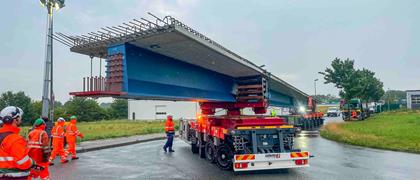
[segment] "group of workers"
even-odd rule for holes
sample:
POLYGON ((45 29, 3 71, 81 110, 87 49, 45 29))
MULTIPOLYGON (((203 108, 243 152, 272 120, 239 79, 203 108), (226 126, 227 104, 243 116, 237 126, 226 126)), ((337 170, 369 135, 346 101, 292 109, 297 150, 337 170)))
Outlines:
MULTIPOLYGON (((49 180, 49 174, 48 167, 54 165, 53 161, 58 154, 62 163, 68 163, 67 157, 70 155, 72 160, 79 159, 76 155, 76 141, 77 137, 83 138, 83 134, 78 131, 76 124, 77 119, 74 115, 70 117, 70 122, 66 124, 65 119, 60 117, 57 121, 53 128, 46 128, 46 120, 48 123, 48 118, 40 118, 36 120, 26 139, 19 135, 20 130, 19 126, 21 125, 24 111, 21 108, 13 106, 9 106, 0 111, 0 120, 3 125, 0 129, 0 179, 12 179, 16 180, 38 178, 42 180, 49 180), (65 140, 67 143, 67 149, 65 152, 65 140)), ((165 130, 167 137, 167 141, 163 148, 165 152, 175 152, 172 148, 175 131, 174 124, 172 116, 168 116, 165 125, 165 130)))
POLYGON ((21 108, 13 106, 9 106, 0 111, 0 119, 4 125, 0 129, 0 179, 26 179, 39 178, 42 180, 49 180, 49 175, 48 166, 54 165, 53 161, 57 155, 60 155, 61 163, 68 163, 67 156, 71 155, 72 160, 79 159, 76 155, 76 138, 79 137, 83 138, 83 134, 78 131, 76 125, 77 120, 75 116, 70 116, 70 123, 66 124, 64 118, 59 118, 51 131, 48 127, 46 130, 46 124, 47 118, 42 118, 35 120, 33 128, 30 131, 28 135, 27 140, 19 135, 20 129, 19 127, 22 122, 23 112, 21 108), (65 138, 67 143, 67 151, 64 150, 65 146, 64 144, 65 138), (52 137, 52 149, 50 144, 52 137))

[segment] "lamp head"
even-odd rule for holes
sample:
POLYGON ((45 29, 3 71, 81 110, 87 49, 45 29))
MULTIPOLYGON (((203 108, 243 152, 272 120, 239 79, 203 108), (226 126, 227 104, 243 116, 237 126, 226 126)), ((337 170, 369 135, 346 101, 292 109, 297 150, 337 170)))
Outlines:
POLYGON ((52 9, 54 9, 58 10, 64 7, 65 6, 64 1, 66 0, 40 0, 40 2, 42 6, 46 6, 49 14, 52 14, 52 9))

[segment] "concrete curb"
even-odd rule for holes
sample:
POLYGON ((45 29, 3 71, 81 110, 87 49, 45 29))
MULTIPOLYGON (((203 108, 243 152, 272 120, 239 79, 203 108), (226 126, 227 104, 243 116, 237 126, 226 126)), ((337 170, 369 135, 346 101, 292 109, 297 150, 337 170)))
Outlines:
MULTIPOLYGON (((118 147, 130 145, 147 142, 153 141, 166 139, 167 138, 162 136, 160 137, 154 137, 143 139, 139 139, 129 140, 118 142, 106 144, 89 147, 80 147, 80 145, 76 151, 78 153, 82 153, 99 150, 105 149, 118 147)), ((178 137, 178 135, 174 136, 177 137, 178 137)), ((99 141, 101 140, 96 140, 99 141)), ((90 141, 85 141, 88 142, 90 141)))

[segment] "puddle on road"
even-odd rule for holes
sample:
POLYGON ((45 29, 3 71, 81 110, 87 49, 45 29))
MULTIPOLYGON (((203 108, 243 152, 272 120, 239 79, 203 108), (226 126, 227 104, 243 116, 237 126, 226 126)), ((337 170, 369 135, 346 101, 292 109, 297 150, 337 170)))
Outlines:
POLYGON ((318 130, 314 131, 302 131, 295 136, 299 137, 318 137, 320 133, 319 132, 318 130))

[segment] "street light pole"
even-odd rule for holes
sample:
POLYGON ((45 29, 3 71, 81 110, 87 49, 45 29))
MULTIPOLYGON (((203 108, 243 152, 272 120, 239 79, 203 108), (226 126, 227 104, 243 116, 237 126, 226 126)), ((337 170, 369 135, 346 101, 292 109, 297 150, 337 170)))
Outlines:
POLYGON ((49 75, 53 73, 51 72, 52 68, 52 39, 53 23, 51 6, 49 3, 46 5, 48 10, 47 21, 48 28, 47 33, 46 55, 45 59, 44 76, 43 94, 42 99, 43 104, 42 109, 42 114, 43 118, 48 116, 50 101, 49 97, 50 91, 49 87, 51 82, 51 77, 53 76, 49 75))
POLYGON ((40 3, 47 8, 47 26, 48 26, 46 39, 46 54, 45 59, 44 76, 44 80, 42 98, 42 111, 41 115, 44 117, 48 117, 48 112, 50 111, 50 119, 53 120, 54 118, 54 104, 53 81, 53 41, 52 37, 53 33, 53 8, 58 9, 64 7, 64 0, 40 0, 40 3), (51 112, 50 109, 51 107, 51 112))

